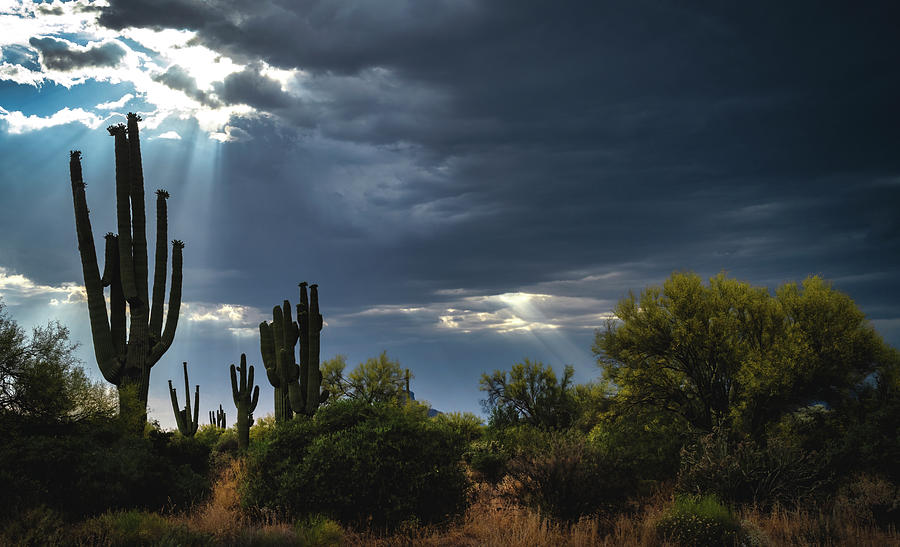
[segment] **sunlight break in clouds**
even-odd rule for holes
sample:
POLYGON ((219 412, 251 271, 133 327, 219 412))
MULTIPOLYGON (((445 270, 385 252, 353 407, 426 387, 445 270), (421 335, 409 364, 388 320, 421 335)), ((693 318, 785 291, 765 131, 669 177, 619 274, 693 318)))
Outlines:
MULTIPOLYGON (((234 101, 227 104, 217 99, 215 93, 230 74, 244 70, 244 66, 204 46, 192 42, 197 33, 172 29, 160 30, 128 28, 115 32, 97 24, 97 9, 108 4, 102 1, 78 0, 74 2, 37 3, 32 1, 0 2, 0 46, 4 54, 0 62, 0 79, 34 87, 50 83, 70 88, 92 81, 114 84, 127 83, 135 89, 118 100, 92 105, 75 105, 44 117, 27 112, 0 110, 0 118, 9 123, 9 133, 19 134, 69 123, 80 123, 90 128, 100 127, 108 111, 124 107, 128 102, 141 101, 132 107, 143 115, 145 129, 156 129, 168 119, 196 119, 201 129, 221 143, 247 140, 248 134, 227 125, 234 115, 257 115, 256 109, 234 101), (171 67, 178 67, 189 86, 168 86, 161 78, 171 67), (135 42, 141 46, 140 51, 132 47, 135 42)), ((283 86, 292 79, 295 71, 276 70, 262 63, 260 73, 283 86)))
POLYGON ((438 296, 460 296, 452 300, 415 306, 389 305, 376 306, 355 313, 347 314, 334 318, 334 324, 342 326, 351 324, 359 319, 371 316, 387 316, 405 317, 423 329, 446 329, 465 333, 478 332, 491 332, 499 334, 511 334, 564 329, 595 329, 601 327, 612 314, 602 311, 605 303, 594 298, 559 296, 524 292, 515 292, 492 295, 468 295, 471 291, 455 289, 437 291, 438 296))

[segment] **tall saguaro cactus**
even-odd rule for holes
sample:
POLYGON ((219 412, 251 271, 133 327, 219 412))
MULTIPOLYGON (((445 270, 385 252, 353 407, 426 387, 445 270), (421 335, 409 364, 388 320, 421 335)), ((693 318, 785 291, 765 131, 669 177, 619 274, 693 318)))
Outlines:
POLYGON ((177 239, 172 242, 172 276, 164 329, 163 318, 167 259, 167 192, 160 190, 156 193, 156 235, 154 279, 151 301, 148 285, 149 274, 143 176, 138 128, 139 116, 129 112, 126 124, 111 125, 108 130, 115 140, 115 188, 118 235, 109 232, 106 237, 104 274, 100 275, 87 204, 79 150, 70 153, 70 170, 78 244, 83 270, 95 356, 104 379, 118 387, 120 415, 137 430, 142 430, 145 423, 150 371, 173 343, 181 304, 183 243, 177 239), (104 287, 110 287, 108 311, 104 292, 104 287), (130 318, 126 323, 126 302, 130 318))
POLYGON ((291 419, 295 413, 310 416, 328 398, 328 391, 324 390, 320 393, 322 377, 319 365, 320 334, 324 320, 319 312, 317 285, 311 285, 311 302, 307 294, 307 283, 300 283, 301 301, 297 306, 298 323, 292 320, 290 303, 286 299, 282 306, 273 308, 273 320, 270 324, 264 321, 259 325, 261 352, 269 381, 275 389, 275 418, 279 422, 291 419), (294 348, 300 342, 300 364, 296 362, 294 348))
POLYGON ((249 445, 249 429, 253 422, 252 414, 257 405, 259 396, 259 386, 254 386, 254 367, 250 364, 249 373, 245 354, 241 354, 239 371, 240 375, 239 381, 236 372, 235 364, 230 365, 230 375, 234 402, 237 408, 237 421, 238 443, 240 449, 246 449, 249 445))
POLYGON ((177 394, 171 380, 168 381, 169 391, 178 429, 185 437, 191 437, 196 433, 199 423, 199 385, 196 385, 193 418, 191 414, 189 383, 187 369, 187 363, 183 361, 185 388, 185 408, 180 411, 177 400, 177 394))

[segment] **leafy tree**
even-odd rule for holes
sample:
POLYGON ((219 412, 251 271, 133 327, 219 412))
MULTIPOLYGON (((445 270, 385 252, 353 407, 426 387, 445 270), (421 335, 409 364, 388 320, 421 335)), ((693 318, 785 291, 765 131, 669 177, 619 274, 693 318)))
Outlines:
POLYGON ((543 428, 562 429, 569 427, 575 418, 575 402, 572 381, 575 369, 570 365, 566 365, 562 377, 558 379, 551 366, 546 366, 539 362, 533 362, 526 358, 523 362, 514 364, 510 371, 495 370, 492 374, 483 373, 480 380, 480 390, 487 393, 487 398, 481 403, 490 416, 490 425, 501 426, 523 423, 543 428))
POLYGON ((773 295, 765 288, 717 275, 706 286, 695 273, 675 273, 659 287, 649 287, 637 299, 632 292, 616 306, 617 319, 596 334, 594 350, 606 378, 618 388, 618 398, 623 404, 646 405, 674 412, 702 431, 729 426, 735 431, 761 436, 766 425, 789 411, 821 401, 835 408, 850 398, 855 388, 879 368, 879 356, 885 355, 885 346, 853 301, 818 277, 809 277, 800 285, 790 283, 779 287, 773 295))
POLYGON ((114 394, 98 382, 93 382, 87 377, 75 352, 77 345, 69 342, 69 330, 58 322, 51 322, 43 327, 34 327, 31 336, 27 336, 22 328, 8 316, 0 301, 0 414, 33 423, 72 423, 94 418, 113 416, 117 404, 114 394))
POLYGON ((377 357, 368 359, 356 367, 346 377, 343 372, 346 368, 346 356, 338 355, 334 358, 324 362, 322 367, 323 379, 323 387, 333 394, 335 399, 344 398, 360 400, 370 404, 397 400, 403 396, 405 392, 406 371, 402 369, 399 362, 388 358, 385 350, 377 357))

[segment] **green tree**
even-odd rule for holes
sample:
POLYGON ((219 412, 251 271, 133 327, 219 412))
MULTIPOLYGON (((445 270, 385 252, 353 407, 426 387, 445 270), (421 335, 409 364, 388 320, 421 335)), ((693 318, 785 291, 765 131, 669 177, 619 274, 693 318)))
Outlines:
POLYGON ((800 286, 793 282, 779 287, 773 296, 767 289, 717 275, 707 285, 694 273, 675 273, 659 287, 646 288, 637 299, 632 292, 616 306, 616 319, 596 334, 594 350, 606 378, 618 388, 618 400, 625 404, 648 405, 678 414, 694 427, 708 432, 718 427, 730 427, 733 431, 761 435, 766 425, 787 412, 819 401, 838 407, 866 377, 879 369, 878 357, 885 354, 884 344, 851 299, 817 277, 808 277, 800 286))
POLYGON ((34 328, 30 336, 8 315, 0 301, 0 412, 4 417, 40 423, 72 423, 94 418, 113 416, 117 404, 115 395, 98 382, 91 381, 86 375, 75 353, 77 345, 69 342, 69 330, 59 322, 49 322, 46 326, 34 328))
POLYGON ((558 379, 551 366, 546 366, 539 362, 533 362, 526 358, 523 362, 514 364, 510 371, 495 370, 492 374, 482 373, 479 390, 486 392, 487 398, 481 404, 490 415, 490 425, 501 426, 523 423, 542 428, 563 429, 571 425, 576 416, 576 405, 572 380, 575 369, 570 365, 565 365, 562 377, 558 379))
POLYGON ((345 355, 338 355, 334 358, 324 362, 322 368, 323 380, 321 385, 336 397, 359 400, 371 403, 394 401, 403 397, 405 393, 406 372, 400 365, 399 361, 391 360, 385 350, 377 357, 368 359, 353 369, 348 375, 343 374, 347 366, 345 355))

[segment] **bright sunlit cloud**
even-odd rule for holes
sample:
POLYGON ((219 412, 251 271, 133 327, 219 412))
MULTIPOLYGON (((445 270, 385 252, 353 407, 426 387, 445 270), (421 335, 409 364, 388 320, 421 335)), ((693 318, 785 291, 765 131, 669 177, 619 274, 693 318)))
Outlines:
MULTIPOLYGON (((29 0, 20 2, 0 2, 0 46, 4 54, 0 62, 0 80, 38 88, 49 83, 71 88, 92 81, 112 84, 129 83, 135 92, 125 94, 119 99, 101 103, 72 105, 50 116, 40 116, 27 111, 1 110, 0 115, 9 125, 8 132, 18 134, 76 121, 94 129, 102 124, 107 111, 120 109, 139 100, 140 104, 130 107, 142 113, 144 129, 160 129, 167 119, 196 119, 201 129, 217 142, 236 142, 249 139, 249 134, 236 127, 228 125, 232 117, 260 114, 253 107, 235 102, 227 103, 216 97, 227 77, 247 67, 194 41, 196 32, 171 29, 159 30, 131 28, 115 31, 99 26, 96 8, 107 5, 102 1, 78 0, 74 2, 37 3, 29 0), (180 83, 164 77, 173 67, 179 72, 180 83)), ((282 86, 284 93, 300 71, 276 69, 257 62, 259 73, 282 86)), ((165 131, 157 138, 176 138, 173 131, 165 131)))
POLYGON ((83 286, 74 282, 66 282, 59 285, 51 285, 39 284, 23 274, 14 273, 7 268, 0 266, 0 294, 8 303, 15 303, 25 298, 46 298, 49 305, 56 306, 62 304, 79 304, 86 301, 86 293, 83 286))
POLYGON ((19 111, 10 112, 0 107, 0 119, 8 123, 8 133, 13 134, 20 134, 65 124, 74 123, 80 123, 92 129, 96 129, 102 125, 105 118, 91 112, 86 111, 80 108, 70 109, 66 107, 47 117, 32 115, 27 116, 19 111))

